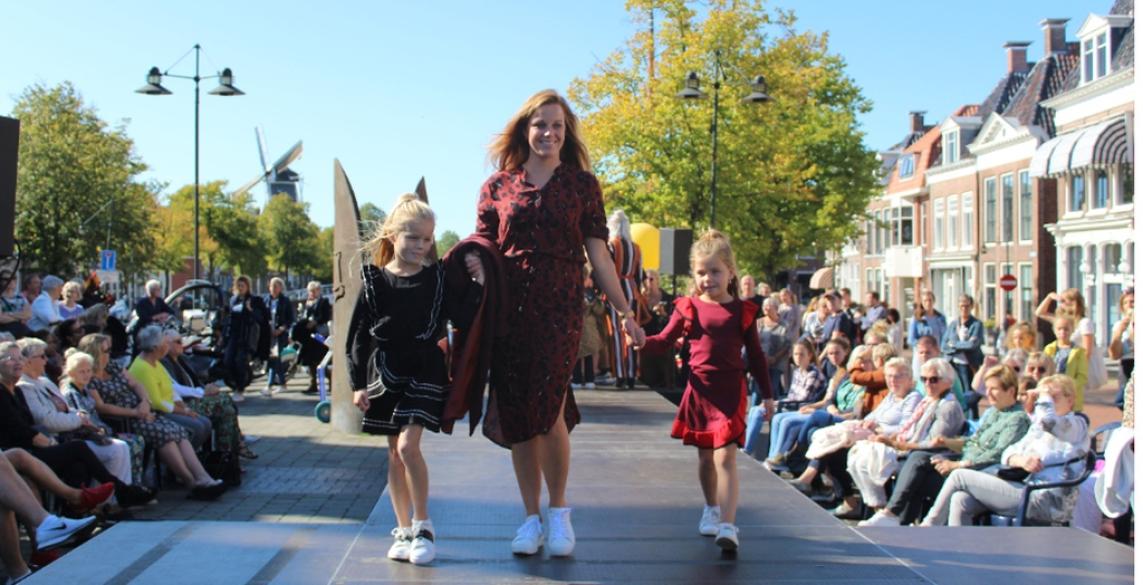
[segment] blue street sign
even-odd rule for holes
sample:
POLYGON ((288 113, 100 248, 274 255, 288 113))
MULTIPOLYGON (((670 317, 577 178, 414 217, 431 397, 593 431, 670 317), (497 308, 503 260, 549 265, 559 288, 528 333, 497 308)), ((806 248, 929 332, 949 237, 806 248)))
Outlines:
POLYGON ((107 271, 112 271, 116 270, 116 250, 102 250, 100 258, 100 270, 107 271))

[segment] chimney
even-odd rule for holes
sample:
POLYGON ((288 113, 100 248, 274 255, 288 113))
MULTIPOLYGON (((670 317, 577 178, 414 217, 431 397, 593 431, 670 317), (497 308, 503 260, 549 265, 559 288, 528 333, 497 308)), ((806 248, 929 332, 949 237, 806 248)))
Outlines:
POLYGON ((1049 18, 1041 21, 1040 24, 1044 32, 1044 56, 1048 57, 1056 53, 1067 53, 1065 26, 1069 19, 1065 18, 1049 18))
POLYGON ((919 133, 924 131, 924 117, 925 111, 909 111, 910 127, 910 132, 919 133))
POLYGON ((1027 47, 1032 43, 1024 41, 1009 41, 1003 45, 1007 53, 1007 71, 1009 74, 1026 72, 1030 69, 1027 60, 1027 47))

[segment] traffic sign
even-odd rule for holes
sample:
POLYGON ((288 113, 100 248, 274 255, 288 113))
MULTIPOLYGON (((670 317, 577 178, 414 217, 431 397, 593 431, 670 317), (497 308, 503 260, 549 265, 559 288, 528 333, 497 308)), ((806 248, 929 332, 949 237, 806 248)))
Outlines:
POLYGON ((1006 274, 1001 276, 999 280, 999 287, 1005 291, 1013 291, 1017 286, 1017 279, 1014 275, 1010 274, 1006 274))
POLYGON ((116 271, 116 251, 114 250, 106 249, 101 251, 100 258, 100 270, 105 271, 116 271))

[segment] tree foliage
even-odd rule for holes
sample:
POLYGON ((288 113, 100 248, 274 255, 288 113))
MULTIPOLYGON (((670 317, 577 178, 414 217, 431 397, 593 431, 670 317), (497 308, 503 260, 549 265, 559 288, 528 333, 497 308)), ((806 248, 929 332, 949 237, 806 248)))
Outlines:
POLYGON ((17 185, 16 234, 29 265, 67 278, 98 262, 100 248, 118 250, 118 268, 130 278, 161 266, 152 252, 158 237, 158 227, 153 221, 158 209, 156 186, 139 182, 136 177, 147 168, 134 153, 134 146, 122 126, 111 128, 69 83, 51 87, 38 84, 28 87, 19 97, 12 113, 21 123, 17 185))
POLYGON ((459 234, 451 230, 446 230, 437 238, 436 245, 438 257, 442 257, 454 246, 459 242, 460 238, 459 234))
POLYGON ((871 107, 854 82, 845 74, 844 60, 828 51, 828 35, 797 31, 793 12, 767 10, 761 0, 712 0, 704 4, 704 19, 683 0, 627 0, 628 9, 636 23, 646 24, 653 9, 656 21, 654 40, 647 28, 633 35, 624 46, 601 61, 586 79, 574 79, 568 94, 583 118, 583 131, 610 207, 624 207, 634 219, 659 226, 704 229, 709 224, 712 141, 711 80, 715 78, 717 50, 723 73, 718 112, 717 227, 731 236, 742 269, 769 275, 795 265, 797 255, 814 255, 837 248, 857 231, 861 214, 877 189, 875 156, 863 146, 856 116, 871 107), (688 71, 698 71, 707 100, 684 100, 675 97, 688 71), (764 74, 772 100, 761 104, 741 102, 754 75, 764 74), (654 55, 654 76, 649 74, 652 51, 654 55))
POLYGON ((293 270, 300 273, 313 273, 324 259, 319 248, 319 229, 309 218, 306 204, 293 201, 290 197, 277 195, 271 198, 258 219, 258 228, 265 250, 267 262, 278 271, 287 275, 293 270))
POLYGON ((372 234, 378 223, 383 222, 387 216, 386 212, 371 202, 367 202, 359 208, 359 235, 362 242, 366 241, 372 234))
POLYGON ((314 279, 324 283, 331 283, 333 279, 334 228, 330 226, 320 229, 318 240, 319 261, 313 271, 313 275, 314 279))

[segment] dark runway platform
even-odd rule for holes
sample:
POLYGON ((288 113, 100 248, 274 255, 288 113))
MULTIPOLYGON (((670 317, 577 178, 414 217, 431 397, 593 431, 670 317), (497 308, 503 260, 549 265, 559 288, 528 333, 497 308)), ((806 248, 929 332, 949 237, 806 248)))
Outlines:
POLYGON ((728 557, 696 529, 703 502, 696 478, 696 453, 667 436, 674 407, 652 391, 579 391, 584 422, 572 435, 573 454, 569 493, 578 544, 573 558, 515 558, 508 547, 523 514, 508 452, 480 437, 430 436, 424 445, 432 476, 430 511, 437 530, 438 559, 431 567, 418 567, 385 559, 394 519, 385 493, 363 527, 203 522, 123 523, 73 552, 27 583, 355 583, 762 583, 1046 583, 1132 583, 1133 549, 1071 528, 900 528, 854 529, 837 520, 748 457, 739 457, 741 488, 739 519, 741 547, 737 557, 728 557), (98 580, 76 578, 101 566, 98 580))

